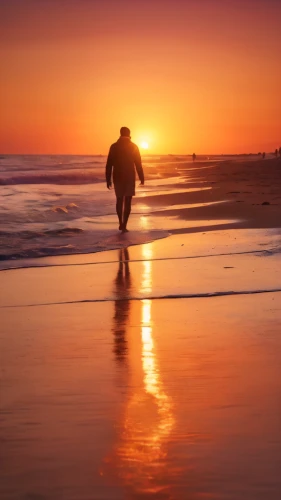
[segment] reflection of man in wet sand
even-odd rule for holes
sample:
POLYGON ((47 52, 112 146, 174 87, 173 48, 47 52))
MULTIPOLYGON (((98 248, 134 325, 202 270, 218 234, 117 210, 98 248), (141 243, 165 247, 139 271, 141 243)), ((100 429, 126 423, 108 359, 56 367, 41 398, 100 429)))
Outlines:
MULTIPOLYGON (((178 474, 178 467, 173 468, 173 464, 169 455, 168 445, 171 433, 175 423, 172 400, 166 392, 159 365, 153 329, 152 308, 152 300, 146 299, 132 303, 129 299, 132 286, 128 260, 128 249, 120 250, 118 271, 116 276, 114 290, 119 300, 115 300, 115 311, 113 328, 114 336, 114 350, 117 361, 123 361, 128 358, 130 366, 130 372, 128 378, 123 386, 123 390, 128 389, 125 407, 120 419, 116 425, 117 433, 117 440, 111 454, 106 457, 102 471, 102 475, 114 477, 118 477, 118 482, 124 489, 124 498, 151 498, 165 500, 172 498, 171 493, 174 476, 178 474), (131 340, 130 348, 131 352, 128 352, 125 332, 128 327, 129 316, 131 325, 131 340)), ((140 292, 151 290, 152 278, 152 272, 151 261, 144 260, 142 264, 142 271, 140 275, 140 292)))
POLYGON ((126 357, 127 353, 126 324, 128 320, 130 308, 130 297, 131 279, 129 267, 129 255, 128 248, 124 248, 119 250, 119 265, 117 275, 115 281, 115 295, 116 293, 115 308, 113 329, 114 337, 114 351, 117 361, 124 361, 126 357))
POLYGON ((130 131, 127 127, 122 127, 120 130, 120 137, 116 143, 112 144, 110 148, 106 166, 106 176, 107 188, 111 189, 112 184, 111 179, 113 168, 113 181, 116 197, 116 210, 119 221, 119 228, 123 233, 128 231, 127 228, 127 224, 131 210, 131 204, 132 198, 135 194, 135 166, 142 186, 144 183, 144 177, 139 149, 135 144, 131 142, 130 131))

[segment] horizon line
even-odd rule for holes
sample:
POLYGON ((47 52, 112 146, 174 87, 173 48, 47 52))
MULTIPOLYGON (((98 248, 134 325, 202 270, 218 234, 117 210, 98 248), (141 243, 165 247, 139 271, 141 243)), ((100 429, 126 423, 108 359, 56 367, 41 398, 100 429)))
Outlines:
MULTIPOLYGON (((103 154, 101 153, 4 153, 0 152, 0 159, 5 156, 89 156, 104 157, 108 156, 108 153, 103 154)), ((265 152, 265 154, 271 154, 275 155, 275 151, 264 151, 260 150, 262 151, 256 152, 229 153, 195 153, 196 154, 197 157, 204 156, 208 157, 215 156, 238 156, 257 155, 255 156, 261 155, 265 152)), ((145 152, 147 153, 141 153, 141 156, 192 156, 194 153, 151 153, 145 152)), ((279 148, 275 148, 278 150, 279 152, 279 148)))

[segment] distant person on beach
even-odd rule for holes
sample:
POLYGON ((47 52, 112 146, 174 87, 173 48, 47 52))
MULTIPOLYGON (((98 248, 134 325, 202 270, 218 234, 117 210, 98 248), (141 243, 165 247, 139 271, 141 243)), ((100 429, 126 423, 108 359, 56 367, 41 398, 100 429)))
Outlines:
POLYGON ((265 156, 265 152, 262 153, 262 157, 264 160, 265 156))
POLYGON ((116 210, 119 221, 119 230, 124 233, 127 232, 127 224, 131 210, 131 204, 132 198, 135 194, 135 168, 136 168, 141 185, 144 185, 144 176, 140 153, 137 145, 131 142, 130 131, 128 127, 122 127, 120 130, 120 137, 117 142, 111 145, 106 165, 106 178, 107 188, 111 189, 112 185, 111 178, 113 169, 113 181, 116 198, 116 210))
POLYGON ((193 153, 192 157, 193 159, 193 163, 196 159, 196 155, 197 154, 193 153))

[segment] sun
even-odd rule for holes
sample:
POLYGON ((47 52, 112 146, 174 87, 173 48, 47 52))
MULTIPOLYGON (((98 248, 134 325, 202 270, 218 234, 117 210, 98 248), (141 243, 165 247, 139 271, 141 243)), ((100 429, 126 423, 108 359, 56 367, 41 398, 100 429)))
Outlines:
POLYGON ((142 141, 141 143, 141 147, 144 149, 148 149, 149 147, 149 145, 147 141, 142 141))

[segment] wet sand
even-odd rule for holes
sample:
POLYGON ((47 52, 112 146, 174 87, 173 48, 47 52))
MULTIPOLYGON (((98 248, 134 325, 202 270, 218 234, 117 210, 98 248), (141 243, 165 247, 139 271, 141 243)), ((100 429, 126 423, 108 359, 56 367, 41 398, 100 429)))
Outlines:
MULTIPOLYGON (((241 226, 236 227, 221 208, 221 217, 210 216, 211 226, 205 227, 202 212, 195 224, 202 229, 187 235, 188 227, 168 238, 142 245, 94 254, 53 257, 28 261, 33 267, 1 271, 0 314, 1 405, 0 409, 1 459, 0 497, 4 500, 23 500, 176 499, 280 500, 281 494, 281 389, 280 370, 281 348, 281 292, 280 229, 267 214, 263 220, 268 229, 255 229, 260 209, 279 210, 269 205, 257 205, 257 211, 252 215, 245 211, 241 226)), ((232 200, 227 213, 234 221, 238 215, 233 207, 241 205, 232 200)), ((175 204, 179 204, 181 194, 173 194, 175 204)), ((16 265, 28 266, 27 260, 16 265)))
MULTIPOLYGON (((188 194, 184 193, 162 195, 155 197, 147 197, 146 202, 154 209, 158 206, 166 206, 165 215, 177 215, 180 219, 192 221, 199 220, 214 220, 227 219, 236 221, 236 227, 257 228, 280 227, 281 213, 281 159, 271 159, 269 160, 240 160, 196 163, 192 166, 178 166, 178 173, 183 177, 190 188, 200 186, 206 188, 202 190, 196 189, 188 194), (177 213, 177 205, 188 203, 193 206, 179 206, 177 213), (173 211, 169 210, 172 205, 173 211)), ((186 232, 194 232, 194 226, 191 230, 186 232)))

